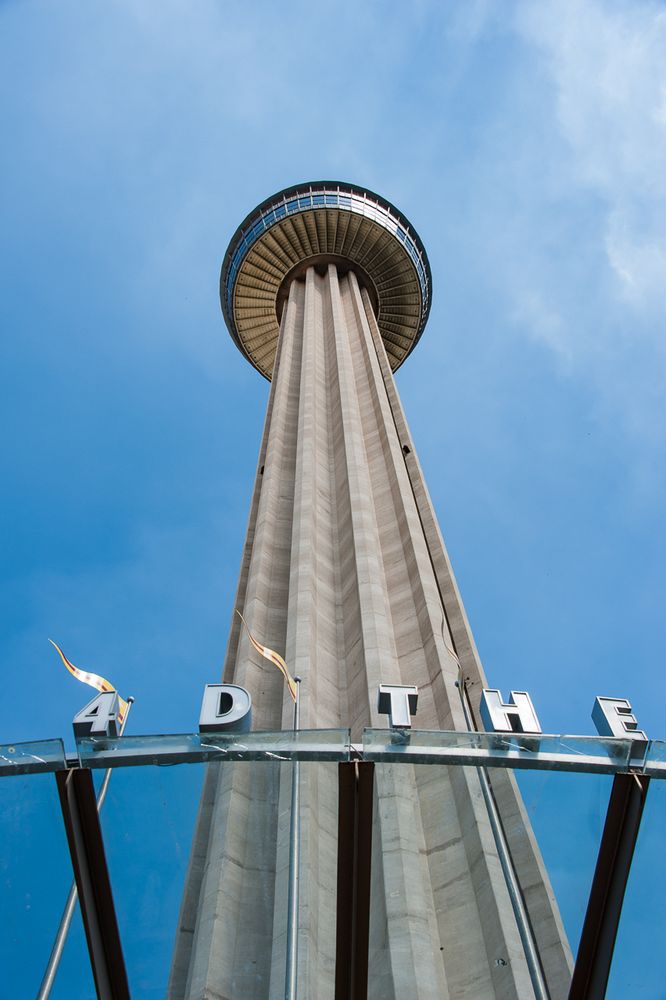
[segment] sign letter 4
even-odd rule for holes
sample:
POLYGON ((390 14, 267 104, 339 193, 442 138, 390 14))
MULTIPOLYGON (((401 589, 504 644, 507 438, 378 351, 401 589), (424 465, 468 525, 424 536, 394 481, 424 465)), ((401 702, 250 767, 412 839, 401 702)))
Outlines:
POLYGON ((91 735, 96 736, 103 735, 114 738, 118 736, 119 728, 119 716, 120 706, 117 691, 101 692, 79 712, 75 716, 73 720, 74 733, 77 738, 91 735))

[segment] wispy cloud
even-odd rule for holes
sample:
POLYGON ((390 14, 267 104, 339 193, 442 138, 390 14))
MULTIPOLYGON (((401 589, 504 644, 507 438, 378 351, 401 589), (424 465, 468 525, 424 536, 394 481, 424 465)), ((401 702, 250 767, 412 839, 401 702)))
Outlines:
MULTIPOLYGON (((544 0, 538 3, 516 2, 509 17, 505 3, 480 4, 470 30, 463 31, 465 56, 450 93, 440 84, 449 118, 465 97, 465 126, 452 134, 464 137, 465 147, 450 145, 446 114, 432 122, 437 142, 427 149, 431 174, 437 157, 448 196, 432 217, 448 241, 448 274, 439 263, 435 274, 455 283, 475 273, 474 300, 475 322, 502 333, 501 365, 515 366, 526 339, 550 352, 553 369, 577 382, 599 424, 626 438, 627 488, 645 497, 658 495, 664 470, 657 449, 664 446, 663 401, 666 391, 666 345, 662 327, 666 297, 666 59, 666 9, 650 0, 587 0, 544 0), (475 81, 486 76, 478 98, 474 91, 475 81)), ((443 63, 453 43, 450 31, 439 36, 443 63)), ((429 347, 446 355, 445 342, 429 347)))
POLYGON ((607 261, 616 280, 618 292, 634 307, 643 309, 662 308, 666 303, 666 58, 666 12, 661 4, 650 2, 577 2, 573 0, 550 0, 537 4, 524 4, 519 9, 518 25, 524 36, 543 52, 554 93, 557 123, 571 151, 570 167, 574 178, 605 202, 604 244, 607 261))

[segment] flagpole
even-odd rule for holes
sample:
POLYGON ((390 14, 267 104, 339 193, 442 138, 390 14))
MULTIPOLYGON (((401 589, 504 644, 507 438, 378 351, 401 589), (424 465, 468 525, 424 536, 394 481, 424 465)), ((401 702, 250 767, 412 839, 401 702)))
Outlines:
MULTIPOLYGON (((300 764, 298 759, 294 759, 292 767, 291 805, 290 828, 288 908, 285 984, 285 1000, 297 1000, 298 932, 299 901, 300 857, 300 764)), ((300 725, 300 688, 301 678, 295 676, 296 694, 294 702, 293 731, 298 733, 300 725)))
MULTIPOLYGON (((74 879, 71 884, 51 953, 37 996, 35 1000, 48 1000, 55 980, 72 920, 78 897, 76 883, 74 879)), ((97 799, 97 811, 100 811, 105 800, 112 771, 109 767, 106 772, 97 799)), ((126 724, 134 699, 130 695, 127 699, 127 709, 120 726, 119 736, 123 735, 126 724)))

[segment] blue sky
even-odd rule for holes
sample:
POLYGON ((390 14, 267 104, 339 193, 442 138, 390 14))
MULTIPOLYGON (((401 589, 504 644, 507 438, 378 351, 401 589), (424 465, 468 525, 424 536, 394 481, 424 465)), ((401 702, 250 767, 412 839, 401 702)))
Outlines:
POLYGON ((489 3, 339 6, 333 17, 317 5, 70 3, 8 2, 0 6, 3 237, 2 260, 3 615, 0 635, 5 683, 2 730, 11 739, 66 734, 84 692, 63 670, 46 637, 54 637, 75 663, 106 675, 137 700, 133 725, 141 731, 193 729, 203 684, 218 677, 226 640, 268 386, 240 357, 223 326, 217 293, 220 262, 234 228, 253 205, 284 185, 308 178, 341 177, 382 192, 412 219, 427 247, 434 275, 434 304, 426 333, 397 380, 489 678, 498 686, 530 689, 547 731, 592 732, 589 712, 595 694, 627 695, 652 736, 663 736, 664 366, 663 310, 666 303, 666 70, 666 7, 651 3, 489 3))
POLYGON ((666 6, 645 0, 508 2, 287 4, 162 1, 157 3, 9 0, 0 3, 1 345, 3 500, 0 741, 66 736, 87 692, 65 673, 47 639, 55 638, 75 664, 103 674, 136 699, 133 732, 193 731, 204 684, 220 677, 268 387, 240 356, 224 328, 218 301, 219 268, 229 238, 249 209, 276 190, 302 180, 335 177, 370 187, 395 203, 416 226, 431 259, 435 295, 428 328, 396 379, 489 679, 497 687, 530 690, 545 731, 593 733, 590 710, 596 694, 628 696, 649 735, 664 738, 664 434, 666 257, 666 6))

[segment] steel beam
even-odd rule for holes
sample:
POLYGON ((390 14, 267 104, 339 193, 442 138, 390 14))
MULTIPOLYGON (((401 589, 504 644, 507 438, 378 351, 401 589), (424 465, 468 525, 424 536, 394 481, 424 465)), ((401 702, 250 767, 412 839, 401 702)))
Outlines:
POLYGON ((374 763, 354 762, 338 764, 339 786, 337 905, 335 1000, 367 1000, 372 837, 374 763))
POLYGON ((91 772, 85 767, 56 772, 56 779, 78 893, 98 1000, 131 1000, 115 911, 91 772))
POLYGON ((569 1000, 603 1000, 607 986, 625 891, 650 779, 646 776, 633 774, 617 774, 614 779, 596 866, 569 994, 569 1000))

